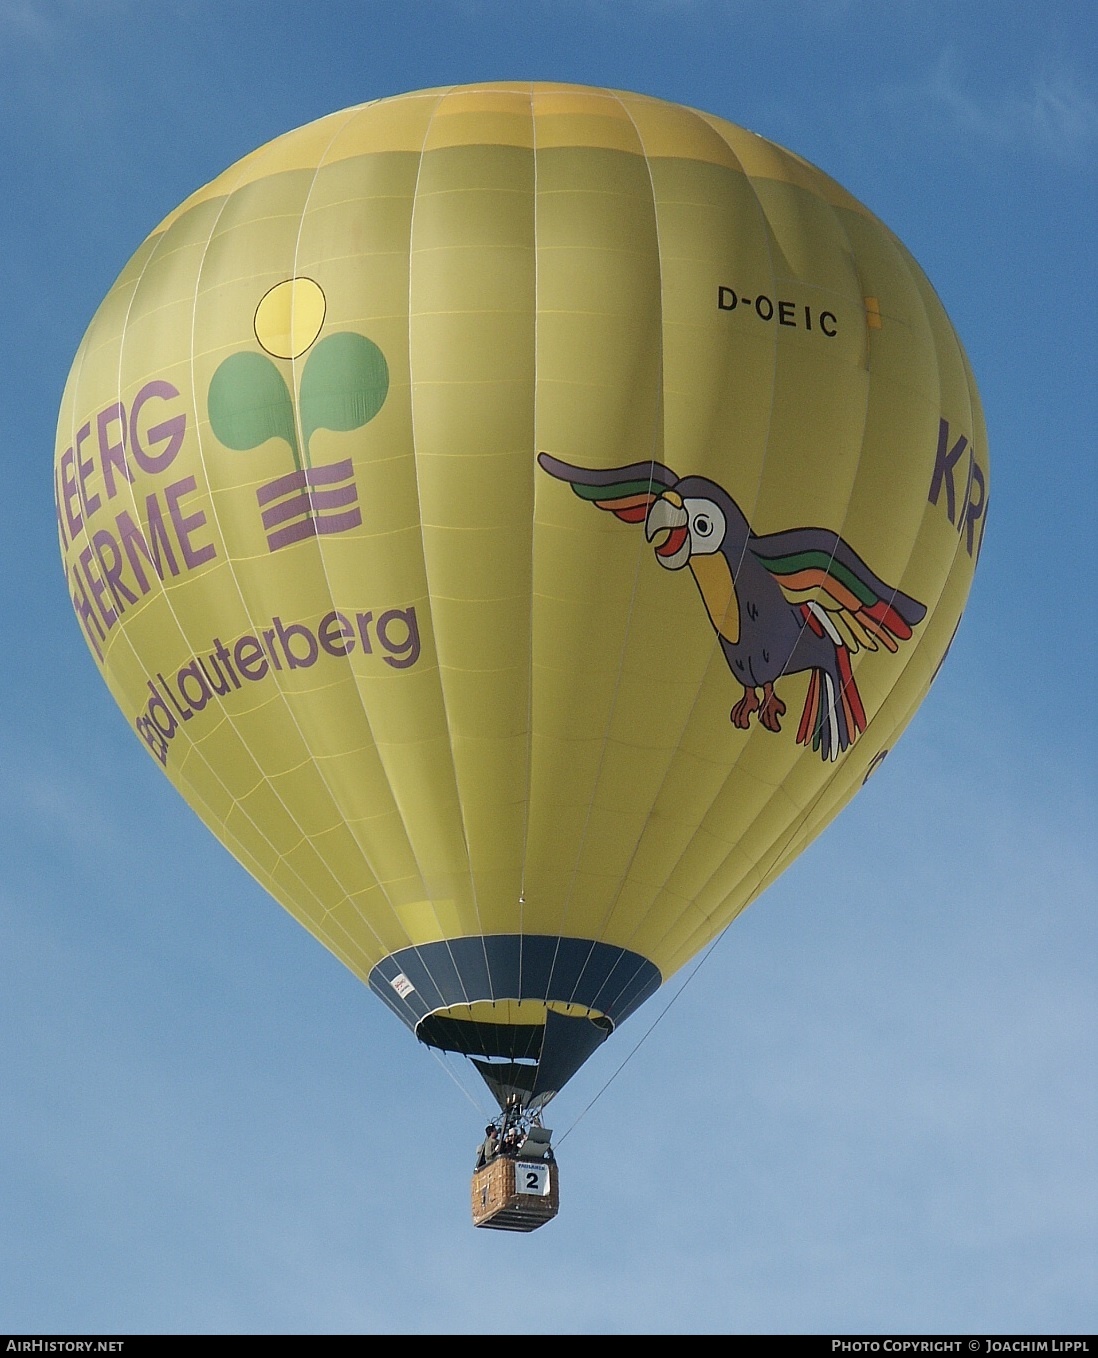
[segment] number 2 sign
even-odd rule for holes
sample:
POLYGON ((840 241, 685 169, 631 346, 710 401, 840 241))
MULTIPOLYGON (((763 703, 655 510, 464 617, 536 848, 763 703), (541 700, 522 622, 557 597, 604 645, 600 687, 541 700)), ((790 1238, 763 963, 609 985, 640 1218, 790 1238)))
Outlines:
POLYGON ((515 1193, 538 1196, 546 1196, 549 1192, 549 1165, 543 1162, 526 1162, 518 1161, 515 1165, 515 1193))

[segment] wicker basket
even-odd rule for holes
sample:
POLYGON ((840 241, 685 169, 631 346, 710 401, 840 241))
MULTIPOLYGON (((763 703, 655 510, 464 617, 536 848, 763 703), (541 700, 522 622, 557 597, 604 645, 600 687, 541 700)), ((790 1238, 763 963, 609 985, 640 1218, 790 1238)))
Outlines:
POLYGON ((554 1161, 527 1161, 500 1155, 473 1174, 471 1193, 472 1216, 475 1227, 527 1232, 537 1229, 557 1215, 559 1205, 558 1168, 554 1161))

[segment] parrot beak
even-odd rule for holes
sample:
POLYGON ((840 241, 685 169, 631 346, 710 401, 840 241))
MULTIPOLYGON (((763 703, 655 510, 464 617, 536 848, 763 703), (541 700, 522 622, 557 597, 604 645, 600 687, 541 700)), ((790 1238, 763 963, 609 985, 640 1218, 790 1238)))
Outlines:
POLYGON ((688 525, 688 515, 679 496, 673 490, 665 493, 651 505, 645 524, 646 539, 651 542, 658 538, 655 547, 657 559, 664 568, 674 570, 686 565, 691 553, 688 525))

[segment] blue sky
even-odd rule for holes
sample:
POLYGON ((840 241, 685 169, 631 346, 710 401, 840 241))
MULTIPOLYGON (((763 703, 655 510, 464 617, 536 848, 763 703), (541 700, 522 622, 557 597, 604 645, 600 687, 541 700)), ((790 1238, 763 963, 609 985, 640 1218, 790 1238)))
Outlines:
POLYGON ((1095 658, 1089 590, 1094 574, 1098 168, 1098 21, 1091 3, 832 0, 405 1, 401 4, 0 0, 0 318, 4 675, 0 752, 0 1328, 19 1332, 415 1332, 419 1331, 1076 1332, 1097 1329, 1095 658), (53 523, 50 475, 56 412, 69 363, 98 301, 145 234, 185 196, 262 141, 342 106, 411 89, 496 78, 572 80, 651 93, 723 115, 797 151, 839 179, 899 233, 935 284, 969 352, 986 405, 993 487, 989 525, 970 607, 941 677, 899 747, 842 817, 732 929, 597 1104, 585 1110, 678 988, 653 999, 567 1088, 550 1118, 563 1142, 561 1218, 528 1239, 471 1230, 466 1182, 481 1116, 437 1063, 207 836, 135 741, 96 675, 66 600, 53 523))

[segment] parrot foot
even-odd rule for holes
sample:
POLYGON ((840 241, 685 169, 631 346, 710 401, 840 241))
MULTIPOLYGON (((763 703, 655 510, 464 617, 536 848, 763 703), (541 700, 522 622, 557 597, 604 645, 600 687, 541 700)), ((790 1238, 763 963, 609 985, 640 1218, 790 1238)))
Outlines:
POLYGON ((759 720, 764 727, 773 732, 781 731, 780 719, 786 712, 786 706, 776 694, 772 683, 766 683, 763 687, 763 697, 759 710, 759 720))
POLYGON ((745 730, 749 728, 751 715, 759 709, 760 704, 753 687, 744 686, 744 696, 731 711, 730 719, 735 726, 745 730))

